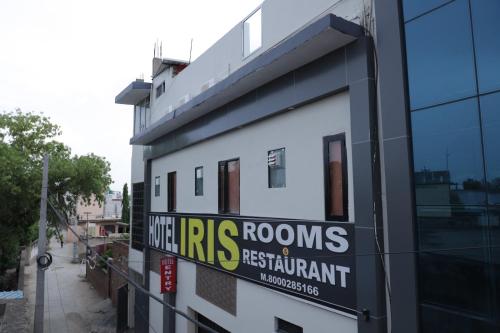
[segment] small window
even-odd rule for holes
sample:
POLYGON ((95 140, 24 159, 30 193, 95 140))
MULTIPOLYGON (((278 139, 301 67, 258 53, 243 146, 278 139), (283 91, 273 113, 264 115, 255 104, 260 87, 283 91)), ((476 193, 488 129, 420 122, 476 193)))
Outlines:
POLYGON ((240 214, 240 164, 239 159, 232 160, 219 162, 219 173, 218 177, 219 197, 219 213, 226 214, 240 214))
POLYGON ((254 12, 251 16, 246 19, 243 24, 243 52, 245 58, 254 52, 262 46, 262 28, 261 13, 262 11, 260 7, 258 10, 254 12))
POLYGON ((284 320, 279 318, 276 318, 276 322, 277 330, 278 333, 303 333, 303 328, 301 327, 284 320))
POLYGON ((345 143, 345 134, 324 137, 324 141, 325 195, 325 214, 327 220, 344 221, 348 221, 347 188, 347 163, 345 143))
POLYGON ((165 94, 165 82, 164 80, 161 84, 156 87, 156 98, 159 98, 164 92, 165 94))
POLYGON ((268 152, 268 188, 282 188, 286 187, 286 178, 285 151, 285 147, 280 149, 272 150, 268 152))
POLYGON ((203 196, 203 167, 196 167, 195 170, 195 196, 203 196))
MULTIPOLYGON (((198 321, 208 327, 217 332, 224 333, 230 333, 230 332, 208 318, 204 316, 199 313, 197 313, 196 317, 198 321)), ((198 326, 197 327, 197 333, 208 333, 209 331, 202 327, 198 326)))
POLYGON ((168 196, 167 200, 168 206, 167 208, 169 212, 175 212, 176 210, 176 172, 171 172, 167 174, 168 186, 168 196))
POLYGON ((155 197, 161 196, 160 195, 160 177, 158 176, 156 177, 155 178, 155 188, 154 186, 155 192, 155 197))

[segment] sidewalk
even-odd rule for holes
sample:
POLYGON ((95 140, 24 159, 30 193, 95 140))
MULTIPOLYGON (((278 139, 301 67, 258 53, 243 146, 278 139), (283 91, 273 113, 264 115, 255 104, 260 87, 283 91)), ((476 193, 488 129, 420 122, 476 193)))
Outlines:
MULTIPOLYGON (((111 300, 101 298, 85 279, 85 265, 71 263, 72 249, 73 244, 65 243, 62 249, 59 242, 52 240, 49 251, 53 257, 53 264, 45 271, 45 297, 44 332, 97 333, 115 332, 116 310, 111 304, 111 300)), ((28 310, 30 322, 30 333, 33 329, 36 288, 36 262, 25 268, 25 295, 28 300, 28 310)))

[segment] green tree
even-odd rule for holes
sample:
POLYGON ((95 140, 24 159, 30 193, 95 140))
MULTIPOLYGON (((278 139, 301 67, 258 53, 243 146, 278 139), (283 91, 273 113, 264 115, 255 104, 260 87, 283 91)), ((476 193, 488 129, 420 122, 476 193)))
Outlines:
MULTIPOLYGON (((110 175, 110 165, 104 158, 91 154, 80 156, 71 154, 71 149, 55 139, 61 132, 60 127, 41 114, 31 113, 25 113, 17 111, 0 113, 0 259, 0 276, 6 268, 11 267, 15 262, 19 245, 27 244, 37 237, 37 226, 39 215, 42 169, 42 159, 44 154, 49 154, 49 199, 67 218, 74 213, 78 198, 89 203, 93 195, 101 203, 104 199, 104 193, 112 182, 110 175)), ((52 226, 57 220, 52 211, 48 208, 48 221, 52 226)))
POLYGON ((123 223, 130 224, 130 206, 129 199, 128 186, 126 182, 123 187, 122 206, 122 213, 121 218, 123 223))

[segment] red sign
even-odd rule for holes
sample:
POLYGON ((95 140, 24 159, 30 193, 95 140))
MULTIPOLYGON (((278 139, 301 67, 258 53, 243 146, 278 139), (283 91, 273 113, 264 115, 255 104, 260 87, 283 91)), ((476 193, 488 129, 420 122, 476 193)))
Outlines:
POLYGON ((160 266, 161 288, 161 293, 169 293, 176 292, 176 257, 172 256, 166 256, 160 260, 160 266))

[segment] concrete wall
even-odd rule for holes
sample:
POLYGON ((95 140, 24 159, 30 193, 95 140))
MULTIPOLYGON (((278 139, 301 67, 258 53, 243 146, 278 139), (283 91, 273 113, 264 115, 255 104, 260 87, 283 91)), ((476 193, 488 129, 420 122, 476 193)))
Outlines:
MULTIPOLYGON (((165 212, 167 201, 167 172, 177 171, 177 212, 217 213, 218 207, 218 161, 240 157, 240 183, 241 215, 296 218, 324 220, 323 136, 346 133, 349 189, 352 189, 351 147, 349 103, 349 94, 345 92, 252 125, 228 133, 155 160, 152 164, 152 180, 157 176, 161 177, 161 193, 159 197, 154 197, 154 187, 151 191, 151 211, 165 212), (286 188, 268 189, 267 151, 286 147, 286 188), (194 196, 194 169, 198 166, 204 166, 204 196, 194 196)), ((216 321, 220 325, 233 332, 273 332, 275 316, 302 326, 305 333, 325 332, 333 326, 340 332, 357 332, 357 322, 353 317, 241 280, 237 280, 237 318, 195 295, 196 277, 196 265, 180 260, 178 266, 178 279, 177 306, 184 311, 192 309, 216 321)), ((156 323, 156 316, 162 307, 154 301, 150 301, 150 321, 156 323)), ((155 293, 159 287, 159 278, 156 273, 150 272, 150 290, 155 293)), ((186 333, 189 327, 186 320, 178 317, 176 332, 186 333)), ((354 221, 353 194, 349 191, 349 220, 354 221)))
POLYGON ((212 79, 217 82, 223 79, 251 60, 272 47, 304 26, 329 13, 333 13, 348 20, 359 22, 364 8, 369 12, 369 0, 294 0, 292 6, 288 0, 265 0, 262 5, 262 47, 247 57, 243 58, 243 22, 245 18, 193 62, 170 82, 168 78, 170 74, 167 70, 153 80, 153 88, 151 100, 151 124, 167 113, 171 104, 174 110, 179 100, 188 93, 192 98, 200 93, 202 85, 212 79), (166 79, 166 92, 157 101, 154 95, 156 86, 166 79))
MULTIPOLYGON (((167 172, 177 171, 177 212, 218 213, 218 161, 240 157, 240 186, 241 190, 240 201, 240 215, 325 220, 324 210, 323 136, 346 132, 348 166, 351 171, 349 97, 347 93, 342 93, 264 121, 243 128, 187 148, 153 161, 152 166, 152 182, 156 176, 160 176, 161 187, 160 196, 154 197, 154 187, 151 194, 151 211, 166 212, 167 194, 167 172), (267 151, 282 147, 286 148, 286 188, 268 188, 267 151), (194 167, 204 166, 204 196, 194 196, 194 167)), ((353 194, 349 192, 349 220, 354 221, 353 194)), ((348 172, 349 188, 352 188, 352 172, 348 172)))

